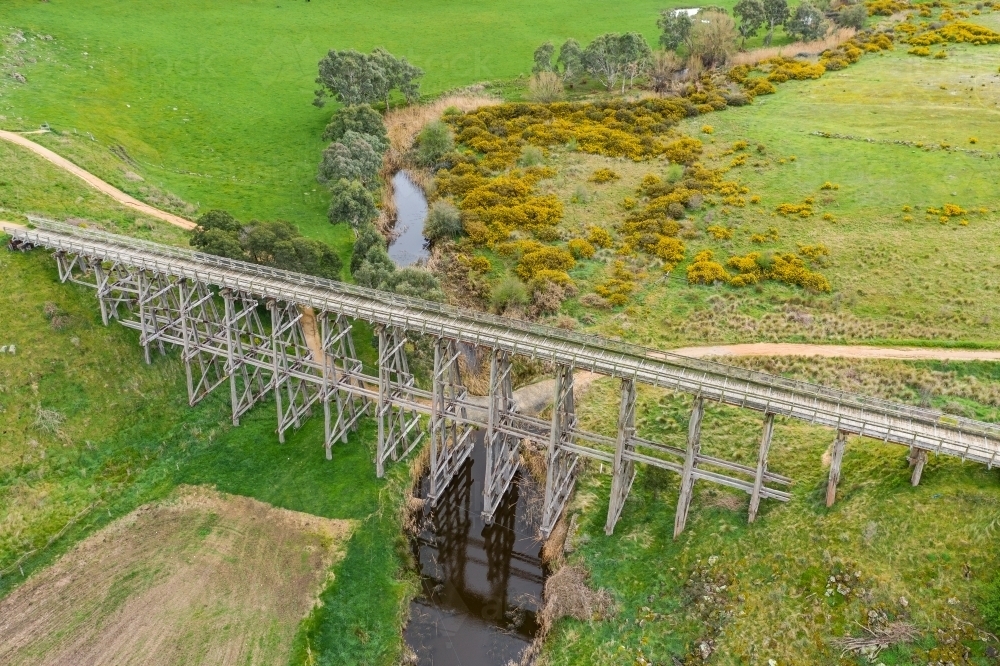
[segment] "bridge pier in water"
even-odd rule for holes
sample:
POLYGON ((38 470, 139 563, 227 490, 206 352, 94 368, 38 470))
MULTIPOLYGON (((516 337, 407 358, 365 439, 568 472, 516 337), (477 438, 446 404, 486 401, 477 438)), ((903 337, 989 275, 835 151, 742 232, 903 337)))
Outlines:
POLYGON ((181 348, 191 406, 226 382, 229 386, 233 422, 273 392, 279 441, 323 405, 325 458, 332 459, 334 443, 346 441, 364 415, 372 416, 379 426, 375 470, 381 478, 388 462, 404 459, 429 433, 431 461, 430 502, 437 501, 471 452, 474 430, 485 430, 486 460, 483 519, 489 525, 519 466, 519 448, 525 440, 546 451, 547 466, 541 535, 551 534, 572 492, 582 457, 608 464, 613 476, 605 532, 612 535, 641 463, 675 472, 681 477, 674 532, 675 538, 685 530, 696 481, 709 481, 750 495, 748 522, 755 522, 762 498, 788 502, 791 493, 777 488, 793 481, 768 469, 776 416, 825 426, 836 430, 827 489, 827 506, 834 504, 848 434, 909 447, 913 485, 919 483, 930 451, 992 466, 1000 461, 1000 426, 607 340, 436 304, 34 218, 40 228, 12 230, 11 249, 52 248, 60 280, 94 287, 104 324, 114 319, 138 332, 146 361, 170 344, 181 348), (702 453, 701 428, 707 400, 763 414, 756 466, 751 467, 702 453), (684 449, 644 439, 636 428, 637 390, 640 383, 694 396, 684 449), (581 369, 620 379, 620 405, 615 438, 581 429, 575 413, 574 369, 581 369), (556 369, 551 419, 547 421, 518 411, 514 402, 511 361, 517 355, 544 360, 556 369), (472 400, 462 380, 459 361, 464 348, 484 351, 491 360, 486 408, 472 400), (408 336, 428 336, 434 345, 434 361, 430 389, 418 387, 407 360, 408 336), (367 375, 353 345, 352 320, 372 323, 378 342, 378 374, 367 375))

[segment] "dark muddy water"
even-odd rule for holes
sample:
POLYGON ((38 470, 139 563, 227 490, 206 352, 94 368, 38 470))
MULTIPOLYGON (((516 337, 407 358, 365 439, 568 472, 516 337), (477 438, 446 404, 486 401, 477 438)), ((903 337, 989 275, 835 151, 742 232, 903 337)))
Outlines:
POLYGON ((429 254, 426 241, 422 233, 428 210, 428 206, 423 193, 407 176, 404 172, 400 171, 393 176, 394 199, 397 210, 397 218, 394 229, 397 235, 388 248, 388 254, 397 266, 405 267, 427 258, 429 254))
MULTIPOLYGON (((532 508, 540 505, 538 494, 540 490, 526 472, 519 474, 495 516, 494 525, 486 526, 481 517, 483 505, 482 493, 485 470, 485 452, 480 434, 471 457, 450 484, 434 511, 425 511, 426 520, 419 535, 412 540, 414 555, 420 569, 422 594, 410 605, 411 619, 405 631, 405 639, 417 656, 419 666, 503 666, 511 660, 518 660, 538 629, 536 616, 541 600, 546 571, 540 559, 541 544, 536 538, 539 517, 532 508)), ((420 492, 426 497, 427 478, 420 492)))

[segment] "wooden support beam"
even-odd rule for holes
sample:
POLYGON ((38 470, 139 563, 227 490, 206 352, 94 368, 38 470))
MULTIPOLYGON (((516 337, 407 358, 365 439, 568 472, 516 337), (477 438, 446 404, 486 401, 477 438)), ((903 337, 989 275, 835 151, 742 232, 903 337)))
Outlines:
POLYGON ((832 507, 835 502, 837 489, 841 474, 841 466, 845 449, 847 435, 846 431, 838 430, 837 435, 833 443, 831 462, 829 474, 826 501, 826 507, 832 507))
POLYGON ((767 467, 768 455, 773 433, 774 413, 766 413, 765 416, 754 485, 751 495, 748 520, 751 524, 755 521, 758 511, 761 495, 761 490, 764 481, 764 477, 767 467))
POLYGON ((678 504, 675 517, 674 540, 682 533, 685 527, 690 506, 694 483, 693 473, 700 453, 700 433, 704 410, 704 400, 700 397, 696 397, 689 420, 689 426, 685 461, 682 474, 678 504))
POLYGON ((634 379, 623 379, 621 383, 621 396, 615 456, 612 471, 613 475, 608 514, 604 533, 610 536, 621 513, 635 476, 634 462, 625 457, 627 453, 635 452, 633 440, 635 429, 636 393, 634 379))
POLYGON ((928 458, 928 451, 925 449, 916 448, 911 455, 911 463, 913 470, 911 477, 911 485, 915 486, 919 485, 921 479, 922 473, 928 458))

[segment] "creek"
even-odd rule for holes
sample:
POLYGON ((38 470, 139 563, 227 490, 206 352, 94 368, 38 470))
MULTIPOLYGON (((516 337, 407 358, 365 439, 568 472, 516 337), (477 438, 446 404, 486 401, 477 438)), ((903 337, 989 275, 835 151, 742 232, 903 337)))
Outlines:
POLYGON ((411 181, 404 171, 399 171, 392 177, 394 200, 397 212, 396 221, 394 229, 395 237, 388 247, 388 255, 398 267, 410 266, 429 257, 427 243, 423 235, 423 228, 428 212, 427 201, 421 189, 411 181))
MULTIPOLYGON (((510 660, 517 661, 538 630, 537 616, 547 570, 540 557, 542 542, 537 538, 542 490, 526 471, 519 471, 496 513, 492 526, 482 520, 485 455, 482 432, 477 432, 475 449, 451 481, 433 511, 426 503, 419 533, 410 540, 421 581, 421 593, 410 605, 410 619, 404 635, 420 666, 505 666, 510 660)), ((418 496, 425 498, 430 485, 427 476, 423 477, 418 496)))

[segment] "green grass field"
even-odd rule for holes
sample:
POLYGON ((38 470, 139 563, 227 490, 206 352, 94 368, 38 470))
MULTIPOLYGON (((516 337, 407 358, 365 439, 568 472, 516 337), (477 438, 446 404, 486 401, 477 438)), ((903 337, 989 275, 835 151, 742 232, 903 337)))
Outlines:
POLYGON ((44 122, 96 145, 72 149, 67 156, 121 187, 124 167, 141 174, 151 183, 203 208, 225 207, 241 218, 283 218, 296 222, 304 233, 336 242, 346 231, 329 227, 325 214, 328 198, 314 178, 323 144, 320 136, 333 110, 312 107, 317 62, 331 48, 368 50, 379 45, 408 58, 427 72, 422 89, 429 94, 481 81, 515 77, 530 69, 533 48, 549 38, 557 43, 571 36, 583 41, 609 29, 640 31, 655 42, 657 14, 664 4, 647 0, 614 6, 592 0, 481 5, 432 0, 415 4, 379 1, 361 8, 340 1, 230 0, 209 5, 191 0, 131 4, 97 0, 67 4, 16 0, 6 5, 0 29, 54 36, 51 42, 28 42, 37 63, 24 66, 27 85, 7 83, 0 99, 0 128, 35 129, 44 122), (111 146, 122 145, 136 164, 110 163, 102 158, 111 146))
POLYGON ((135 333, 119 326, 102 327, 92 290, 58 283, 53 262, 44 253, 22 254, 0 252, 0 274, 4 275, 0 309, 8 314, 0 331, 0 345, 16 345, 16 354, 0 354, 0 427, 4 444, 0 452, 0 596, 46 565, 79 539, 143 503, 165 497, 177 484, 207 484, 229 493, 253 497, 273 505, 326 517, 361 521, 321 598, 322 603, 300 627, 294 663, 392 664, 400 653, 404 603, 413 588, 403 568, 408 556, 397 518, 408 479, 407 465, 396 465, 385 480, 376 480, 373 463, 373 430, 367 423, 348 445, 337 446, 333 462, 324 461, 322 417, 312 419, 280 445, 274 432, 273 404, 262 404, 247 415, 238 428, 231 427, 226 391, 214 394, 194 408, 187 407, 183 368, 175 352, 146 366, 135 333))
MULTIPOLYGON (((890 665, 948 662, 986 666, 995 662, 985 656, 988 645, 979 606, 1000 562, 995 544, 1000 530, 999 472, 949 459, 933 459, 919 487, 910 487, 905 448, 852 438, 848 444, 837 502, 830 510, 825 505, 827 471, 822 460, 833 439, 830 431, 792 422, 778 423, 769 467, 794 479, 791 503, 766 502, 757 523, 747 525, 747 495, 697 483, 686 530, 676 541, 672 539, 678 475, 643 467, 639 473, 613 537, 603 535, 610 483, 607 466, 588 465, 567 516, 576 516, 577 529, 568 559, 592 571, 591 585, 611 590, 619 608, 615 616, 598 622, 562 621, 546 646, 549 664, 769 664, 865 664, 866 658, 842 658, 830 641, 835 637, 864 635, 872 611, 919 627, 919 640, 881 653, 876 661, 890 665), (847 573, 846 593, 829 579, 847 573)), ((919 385, 938 386, 937 406, 957 399, 980 418, 998 417, 994 363, 977 367, 877 362, 856 363, 798 361, 766 365, 772 371, 856 390, 861 377, 869 392, 900 400, 914 400, 919 385), (993 390, 991 405, 983 405, 963 395, 983 399, 993 390)), ((709 407, 702 429, 703 452, 754 465, 759 417, 723 407, 709 407)), ((639 435, 683 447, 690 400, 649 389, 640 393, 639 435)), ((579 409, 581 424, 612 436, 619 403, 615 383, 606 380, 594 386, 579 409)))

